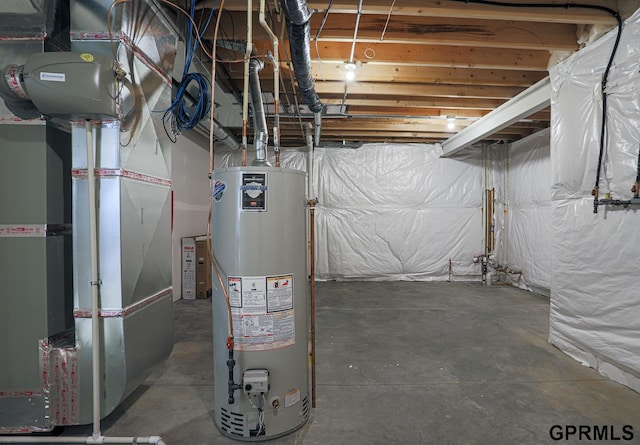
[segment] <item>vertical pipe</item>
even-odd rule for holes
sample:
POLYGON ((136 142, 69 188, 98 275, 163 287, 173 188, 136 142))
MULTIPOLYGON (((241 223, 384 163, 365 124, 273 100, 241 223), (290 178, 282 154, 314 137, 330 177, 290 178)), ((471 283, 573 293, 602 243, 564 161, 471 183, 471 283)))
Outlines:
POLYGON ((487 220, 486 224, 487 246, 487 254, 489 255, 493 253, 494 249, 494 228, 493 230, 494 211, 495 189, 493 188, 487 190, 487 214, 486 216, 487 220))
POLYGON ((276 167, 280 167, 279 126, 279 45, 279 41, 276 35, 267 24, 265 14, 266 4, 266 0, 260 0, 259 22, 265 30, 271 39, 273 48, 273 58, 272 60, 274 68, 274 106, 275 108, 273 136, 274 146, 274 150, 276 161, 276 167))
POLYGON ((242 149, 242 166, 246 166, 247 137, 248 115, 249 87, 249 66, 252 50, 253 52, 252 33, 252 29, 253 11, 252 0, 247 0, 247 38, 245 54, 244 69, 243 107, 243 120, 242 149))
POLYGON ((262 165, 271 166, 267 159, 268 137, 268 133, 266 117, 258 72, 263 69, 264 63, 259 59, 255 58, 250 61, 249 83, 250 85, 250 97, 253 114, 254 137, 253 141, 255 153, 255 158, 251 165, 262 165))
POLYGON ((354 29, 354 33, 351 50, 349 59, 349 63, 354 63, 354 59, 355 49, 359 24, 362 12, 362 10, 363 0, 359 0, 358 8, 357 12, 356 23, 354 29))
POLYGON ((311 321, 310 325, 311 333, 311 376, 312 408, 316 408, 316 358, 315 335, 315 207, 316 203, 315 199, 309 200, 310 210, 310 261, 311 265, 310 282, 311 289, 310 304, 311 321))
POLYGON ((101 436, 100 427, 100 368, 100 356, 99 299, 98 254, 97 235, 95 181, 95 172, 93 146, 92 124, 90 120, 85 121, 87 153, 87 178, 88 182, 90 253, 91 280, 92 310, 92 372, 93 404, 93 438, 96 439, 101 436))
POLYGON ((508 267, 508 259, 509 225, 510 212, 509 203, 509 175, 510 146, 507 146, 505 152, 505 163, 504 186, 504 199, 503 222, 504 227, 503 244, 503 258, 502 262, 505 267, 508 267))

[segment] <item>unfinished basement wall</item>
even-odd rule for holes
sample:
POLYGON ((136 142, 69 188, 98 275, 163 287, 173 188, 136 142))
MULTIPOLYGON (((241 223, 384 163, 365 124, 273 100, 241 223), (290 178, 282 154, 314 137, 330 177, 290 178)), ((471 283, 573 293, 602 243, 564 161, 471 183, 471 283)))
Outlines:
POLYGON ((504 200, 504 211, 495 216, 501 220, 502 236, 501 245, 496 254, 499 263, 515 273, 508 274, 509 279, 515 286, 549 295, 551 285, 552 263, 551 259, 552 231, 550 139, 550 129, 545 129, 503 148, 504 154, 500 167, 501 183, 502 189, 499 194, 504 200))
MULTIPOLYGON (((552 214, 554 231, 552 288, 550 318, 550 342, 571 356, 612 379, 640 391, 640 296, 637 281, 637 256, 640 249, 640 213, 637 208, 600 207, 597 214, 593 213, 594 200, 591 194, 596 175, 602 114, 600 82, 615 40, 614 30, 597 42, 550 69, 552 88, 552 124, 551 147, 552 183, 552 214)), ((609 75, 606 148, 600 185, 600 199, 608 191, 614 199, 631 199, 630 189, 635 180, 640 139, 640 13, 636 12, 625 23, 618 51, 609 75)))
MULTIPOLYGON (((316 148, 313 157, 314 179, 310 196, 319 198, 316 210, 316 277, 320 280, 338 279, 381 280, 447 280, 451 269, 451 279, 477 279, 480 273, 479 265, 473 263, 473 256, 482 252, 482 191, 483 167, 481 159, 473 160, 440 159, 441 149, 438 145, 416 144, 366 144, 359 148, 316 148)), ((282 155, 282 166, 306 171, 308 153, 303 151, 285 151, 282 155)), ((220 154, 216 167, 239 165, 239 153, 220 154)))
POLYGON ((317 275, 319 279, 414 280, 448 280, 450 263, 454 279, 476 279, 480 268, 471 261, 482 250, 482 164, 480 160, 463 161, 455 159, 442 159, 440 145, 416 144, 367 144, 359 149, 316 149, 314 168, 316 172, 314 186, 319 202, 316 213, 317 249, 317 275))

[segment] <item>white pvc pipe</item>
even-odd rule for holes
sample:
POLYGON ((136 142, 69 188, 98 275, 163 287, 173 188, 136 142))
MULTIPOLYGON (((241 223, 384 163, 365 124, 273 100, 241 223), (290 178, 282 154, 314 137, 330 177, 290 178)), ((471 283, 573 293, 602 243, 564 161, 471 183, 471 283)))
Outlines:
POLYGON ((354 34, 352 44, 349 61, 350 63, 354 63, 354 59, 356 42, 358 32, 359 24, 362 12, 362 8, 363 0, 359 0, 359 3, 357 13, 356 23, 354 29, 354 34))
POLYGON ((266 21, 265 13, 266 7, 266 0, 260 0, 259 13, 259 21, 271 39, 273 48, 274 83, 275 117, 273 139, 274 137, 274 151, 279 152, 279 72, 279 40, 266 21))
POLYGON ((243 115, 243 146, 246 150, 247 144, 246 128, 248 121, 248 112, 249 90, 249 70, 250 58, 253 50, 252 35, 252 21, 253 17, 252 4, 252 0, 247 0, 247 39, 245 52, 244 73, 243 98, 243 107, 242 111, 243 115))
POLYGON ((91 121, 86 119, 85 124, 86 134, 87 168, 89 208, 90 261, 91 275, 92 318, 92 374, 93 396, 93 431, 92 435, 95 439, 101 436, 100 427, 100 342, 99 309, 99 293, 98 260, 97 227, 95 185, 95 171, 93 145, 93 138, 91 121))
POLYGON ((52 437, 46 437, 42 436, 34 437, 18 436, 20 437, 4 436, 0 436, 0 443, 50 444, 136 444, 144 444, 167 445, 160 436, 138 437, 106 437, 100 436, 94 439, 92 436, 72 437, 62 437, 58 436, 52 437))

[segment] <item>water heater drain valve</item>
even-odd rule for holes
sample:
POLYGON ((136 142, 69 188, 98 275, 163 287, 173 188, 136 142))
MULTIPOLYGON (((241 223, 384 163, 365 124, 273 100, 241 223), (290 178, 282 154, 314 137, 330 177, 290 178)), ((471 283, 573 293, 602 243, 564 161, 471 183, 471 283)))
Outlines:
POLYGON ((243 381, 242 386, 245 393, 249 396, 256 396, 266 394, 269 389, 269 371, 266 369, 249 369, 244 371, 243 376, 243 381))

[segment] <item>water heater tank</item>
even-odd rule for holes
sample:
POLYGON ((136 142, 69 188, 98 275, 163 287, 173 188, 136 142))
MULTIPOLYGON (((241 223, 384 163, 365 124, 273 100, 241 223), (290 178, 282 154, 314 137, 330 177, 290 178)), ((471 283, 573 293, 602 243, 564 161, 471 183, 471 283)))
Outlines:
POLYGON ((213 286, 213 324, 215 419, 216 426, 223 435, 239 440, 254 441, 271 439, 285 435, 303 426, 309 417, 310 409, 308 390, 308 302, 305 173, 297 170, 268 167, 235 167, 213 171, 212 248, 229 297, 235 342, 233 380, 229 378, 227 339, 229 335, 228 309, 223 289, 214 275, 213 286), (235 387, 230 398, 229 384, 235 387))

